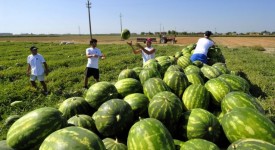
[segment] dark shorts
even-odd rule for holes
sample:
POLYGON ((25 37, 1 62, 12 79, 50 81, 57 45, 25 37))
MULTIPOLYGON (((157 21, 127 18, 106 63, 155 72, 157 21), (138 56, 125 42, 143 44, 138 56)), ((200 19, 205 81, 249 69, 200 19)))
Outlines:
POLYGON ((95 79, 99 79, 99 69, 91 68, 86 67, 85 72, 86 73, 84 73, 87 78, 91 77, 92 75, 95 79))
POLYGON ((207 56, 206 56, 203 54, 193 54, 190 59, 191 59, 192 62, 197 61, 197 60, 202 62, 206 64, 207 62, 207 56))

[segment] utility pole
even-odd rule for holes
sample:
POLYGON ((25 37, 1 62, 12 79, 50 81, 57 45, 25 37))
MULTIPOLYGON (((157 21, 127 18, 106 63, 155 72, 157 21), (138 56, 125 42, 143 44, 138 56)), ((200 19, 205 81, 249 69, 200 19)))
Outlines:
MULTIPOLYGON (((122 33, 122 16, 120 12, 120 22, 121 32, 119 33, 122 33)), ((122 41, 122 36, 121 39, 122 41)))
POLYGON ((89 23, 90 35, 91 41, 92 39, 92 34, 91 25, 90 12, 91 4, 89 0, 87 0, 87 4, 86 5, 88 9, 89 23))
POLYGON ((80 28, 80 26, 78 26, 79 36, 81 35, 80 28))

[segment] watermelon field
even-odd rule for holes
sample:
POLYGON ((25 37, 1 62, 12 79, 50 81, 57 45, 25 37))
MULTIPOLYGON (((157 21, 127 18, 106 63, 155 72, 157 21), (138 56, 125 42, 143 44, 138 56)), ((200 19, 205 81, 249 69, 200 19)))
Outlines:
POLYGON ((196 148, 201 149, 228 149, 261 147, 267 149, 275 149, 275 53, 266 53, 262 46, 243 46, 231 47, 224 45, 220 45, 210 50, 210 64, 191 63, 189 59, 196 44, 192 43, 186 44, 152 44, 157 49, 156 58, 143 65, 141 55, 134 55, 129 46, 120 41, 115 43, 98 43, 98 47, 106 55, 106 59, 99 61, 100 75, 100 82, 96 83, 94 79, 90 77, 88 90, 83 89, 84 72, 87 61, 84 50, 89 46, 82 43, 67 45, 61 45, 57 42, 40 42, 10 41, 0 41, 0 149, 8 144, 15 149, 36 149, 47 150, 62 145, 65 149, 69 147, 73 149, 79 146, 84 149, 91 147, 98 149, 113 148, 134 150, 149 149, 163 149, 168 150, 196 148), (50 72, 46 78, 46 82, 49 92, 48 96, 43 94, 41 85, 38 83, 39 90, 30 86, 29 78, 26 74, 27 68, 27 57, 30 53, 29 48, 33 45, 38 47, 38 53, 42 54, 47 62, 50 72))

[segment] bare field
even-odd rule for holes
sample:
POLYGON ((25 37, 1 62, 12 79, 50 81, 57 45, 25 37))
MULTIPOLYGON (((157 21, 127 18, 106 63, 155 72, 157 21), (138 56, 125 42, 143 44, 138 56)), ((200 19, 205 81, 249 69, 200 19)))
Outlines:
MULTIPOLYGON (((275 37, 213 37, 212 39, 214 40, 217 45, 221 45, 229 47, 251 46, 261 46, 265 48, 267 52, 275 53, 275 37)), ((82 44, 89 43, 90 36, 48 36, 50 37, 45 36, 43 37, 0 37, 0 42, 10 41, 11 42, 16 42, 14 41, 23 42, 48 42, 59 43, 62 41, 68 41, 76 43, 80 43, 82 44)), ((127 42, 122 40, 121 41, 120 36, 114 35, 94 35, 93 38, 97 38, 100 44, 123 44, 127 42)), ((197 41, 200 37, 176 37, 177 43, 179 45, 187 45, 192 43, 196 43, 197 41)), ((136 41, 136 37, 131 37, 128 41, 132 41, 134 42, 136 41)), ((157 40, 159 40, 158 37, 157 40)))

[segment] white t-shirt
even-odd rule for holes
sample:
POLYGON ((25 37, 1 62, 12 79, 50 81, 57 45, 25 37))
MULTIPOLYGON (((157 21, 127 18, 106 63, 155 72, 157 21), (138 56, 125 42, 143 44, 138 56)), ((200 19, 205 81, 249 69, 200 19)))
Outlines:
POLYGON ((208 50, 210 47, 214 45, 214 42, 206 38, 200 38, 197 43, 196 47, 193 54, 203 54, 207 56, 208 50))
MULTIPOLYGON (((92 57, 88 58, 88 60, 87 67, 89 68, 93 68, 98 69, 98 65, 99 57, 92 57)), ((103 56, 102 55, 101 51, 97 48, 95 48, 89 47, 91 48, 87 48, 86 51, 86 55, 90 55, 94 54, 99 56, 103 56)))
MULTIPOLYGON (((142 53, 143 63, 144 63, 149 60, 152 59, 156 58, 155 57, 155 52, 151 54, 146 54, 143 50, 142 53)), ((153 49, 153 47, 146 47, 144 48, 148 51, 152 51, 153 49)))
POLYGON ((44 57, 38 53, 36 55, 32 55, 32 54, 27 57, 27 63, 30 64, 31 68, 31 75, 35 75, 36 76, 45 74, 44 73, 44 72, 43 64, 45 61, 44 57))

